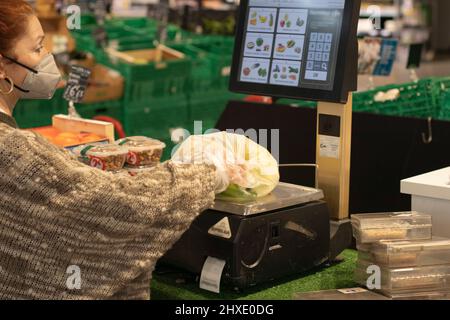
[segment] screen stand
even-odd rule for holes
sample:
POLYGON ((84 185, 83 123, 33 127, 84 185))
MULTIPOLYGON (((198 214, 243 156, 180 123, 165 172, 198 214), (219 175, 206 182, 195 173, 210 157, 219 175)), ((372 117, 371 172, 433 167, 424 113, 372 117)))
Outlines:
POLYGON ((318 182, 319 188, 323 190, 325 195, 325 200, 329 206, 331 220, 343 220, 349 218, 349 195, 350 173, 351 149, 352 109, 352 95, 350 92, 347 104, 340 104, 324 102, 319 102, 317 110, 317 131, 316 154, 316 162, 318 166, 318 182))

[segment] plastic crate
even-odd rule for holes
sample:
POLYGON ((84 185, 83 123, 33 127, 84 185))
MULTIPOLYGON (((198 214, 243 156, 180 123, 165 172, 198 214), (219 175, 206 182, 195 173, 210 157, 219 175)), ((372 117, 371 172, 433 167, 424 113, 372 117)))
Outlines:
MULTIPOLYGON (((144 48, 152 45, 155 37, 155 33, 141 34, 130 29, 109 25, 111 26, 104 26, 108 37, 109 43, 111 45, 119 50, 126 49, 128 50, 144 48)), ((97 57, 104 49, 98 46, 92 34, 93 32, 98 26, 87 26, 79 30, 72 32, 72 35, 75 40, 77 49, 79 50, 93 53, 97 57)))
MULTIPOLYGON (((149 104, 159 104, 158 99, 169 98, 183 99, 186 100, 187 87, 191 69, 191 59, 187 56, 183 59, 169 60, 158 63, 152 62, 145 64, 133 64, 121 61, 111 57, 103 57, 100 61, 107 66, 120 72, 125 77, 124 106, 128 109, 141 109, 145 107, 149 104)), ((152 49, 149 45, 148 49, 152 49)))
POLYGON ((67 114, 67 104, 63 98, 63 90, 57 90, 52 100, 19 100, 19 101, 14 109, 14 116, 20 128, 32 128, 51 125, 52 121, 52 116, 55 114, 67 114))
POLYGON ((437 92, 438 97, 438 101, 437 101, 439 109, 439 112, 438 119, 443 120, 450 120, 450 77, 446 77, 448 78, 439 78, 435 79, 435 84, 437 92))
POLYGON ((409 83, 397 85, 391 85, 380 87, 374 90, 355 93, 353 97, 353 110, 355 111, 397 116, 403 116, 423 118, 426 117, 436 117, 438 113, 437 98, 433 79, 425 79, 415 83, 409 83), (390 101, 380 102, 375 101, 375 96, 380 92, 386 92, 393 89, 398 89, 400 93, 398 98, 390 101))
POLYGON ((205 130, 212 129, 216 128, 216 125, 227 105, 230 100, 241 100, 244 96, 239 94, 235 94, 227 91, 223 91, 222 93, 214 96, 199 98, 195 99, 189 98, 189 124, 187 128, 186 128, 189 132, 197 134, 201 134, 205 132, 205 130), (196 121, 201 121, 201 132, 195 132, 195 127, 194 125, 196 121))
POLYGON ((170 47, 187 55, 191 60, 192 67, 186 89, 188 96, 193 98, 214 96, 217 94, 221 94, 223 90, 217 83, 217 76, 213 73, 214 67, 214 61, 210 58, 208 53, 197 48, 189 44, 172 44, 170 47))
POLYGON ((91 119, 99 115, 111 117, 123 123, 124 115, 123 104, 121 100, 115 101, 110 101, 98 103, 84 104, 77 104, 76 109, 80 116, 87 119, 91 119))
POLYGON ((124 125, 127 135, 147 135, 154 138, 161 139, 170 139, 170 134, 171 130, 179 128, 186 128, 188 123, 188 108, 186 99, 165 98, 163 99, 156 99, 148 103, 143 107, 139 109, 128 109, 125 104, 124 109, 124 125))
POLYGON ((209 54, 207 58, 211 60, 212 73, 216 81, 217 86, 221 88, 227 88, 229 83, 229 79, 231 67, 234 44, 234 37, 214 36, 206 36, 193 39, 190 43, 195 47, 209 54))

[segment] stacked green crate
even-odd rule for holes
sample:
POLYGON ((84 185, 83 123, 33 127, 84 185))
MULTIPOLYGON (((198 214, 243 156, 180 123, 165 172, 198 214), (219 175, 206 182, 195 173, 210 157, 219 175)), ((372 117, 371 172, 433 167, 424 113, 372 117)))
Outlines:
POLYGON ((169 139, 171 130, 178 128, 184 128, 188 120, 188 113, 186 93, 187 89, 188 79, 191 69, 191 60, 187 57, 183 59, 169 60, 161 62, 152 62, 145 64, 133 64, 122 61, 111 59, 106 63, 109 67, 119 71, 125 78, 125 86, 123 102, 124 113, 123 124, 128 135, 144 135, 163 140, 169 139))
POLYGON ((424 118, 429 117, 436 117, 438 111, 434 83, 432 79, 424 79, 417 82, 397 85, 391 85, 380 87, 374 90, 363 92, 358 92, 353 95, 353 110, 359 112, 366 112, 386 115, 401 116, 424 118), (398 90, 398 94, 393 100, 377 101, 376 96, 381 93, 386 93, 391 90, 398 90))
POLYGON ((193 66, 189 83, 188 97, 189 109, 189 127, 187 128, 190 132, 194 132, 194 121, 200 122, 203 132, 208 129, 214 128, 217 122, 225 108, 228 101, 234 99, 241 99, 243 95, 237 95, 229 92, 228 87, 230 70, 234 40, 232 37, 214 36, 203 36, 201 37, 193 37, 184 48, 180 48, 179 50, 190 56, 193 61, 193 66))
POLYGON ((50 100, 19 100, 14 110, 14 116, 20 128, 32 128, 51 125, 52 121, 52 116, 55 114, 67 114, 67 105, 62 98, 63 90, 56 90, 55 96, 50 100))
POLYGON ((227 89, 228 87, 230 73, 234 46, 234 37, 220 36, 205 36, 192 39, 190 42, 193 46, 207 53, 208 58, 211 62, 211 66, 214 79, 214 87, 220 89, 227 89))
POLYGON ((439 78, 435 79, 436 90, 438 98, 438 102, 439 112, 438 119, 443 120, 450 120, 450 77, 446 77, 448 78, 439 78))
MULTIPOLYGON (((130 30, 140 35, 146 35, 150 34, 154 36, 157 32, 158 28, 158 23, 154 20, 146 18, 115 18, 110 21, 113 25, 115 25, 127 30, 130 30)), ((175 25, 169 24, 167 28, 167 41, 174 41, 179 40, 184 37, 184 34, 180 28, 175 25)))
POLYGON ((97 116, 107 116, 117 120, 121 122, 123 121, 123 106, 121 100, 115 100, 109 101, 94 103, 84 104, 77 104, 76 109, 80 116, 86 119, 92 119, 97 116))

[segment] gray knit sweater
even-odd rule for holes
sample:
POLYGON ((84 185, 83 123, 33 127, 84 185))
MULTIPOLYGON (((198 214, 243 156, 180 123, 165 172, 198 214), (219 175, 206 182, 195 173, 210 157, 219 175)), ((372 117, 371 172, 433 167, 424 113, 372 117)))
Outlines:
POLYGON ((126 175, 116 175, 85 166, 75 160, 66 152, 50 144, 42 138, 32 133, 15 129, 0 122, 0 299, 149 299, 151 274, 157 261, 177 240, 200 212, 211 205, 214 199, 215 173, 211 166, 176 165, 170 162, 164 163, 151 172, 133 178, 126 175))

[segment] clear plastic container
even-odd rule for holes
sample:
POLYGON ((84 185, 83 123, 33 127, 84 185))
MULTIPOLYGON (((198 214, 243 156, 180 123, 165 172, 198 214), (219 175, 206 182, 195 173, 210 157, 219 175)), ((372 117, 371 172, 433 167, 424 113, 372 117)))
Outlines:
POLYGON ((155 166, 139 167, 130 167, 126 166, 125 168, 130 176, 137 176, 141 174, 150 172, 154 170, 155 168, 155 166))
POLYGON ((380 241, 371 245, 370 251, 359 251, 359 258, 363 260, 369 261, 377 265, 382 265, 391 268, 414 267, 450 264, 450 239, 436 238, 431 240, 411 241, 380 241))
POLYGON ((443 291, 441 292, 424 292, 414 293, 398 294, 388 295, 386 296, 392 300, 449 300, 450 298, 450 292, 443 291))
POLYGON ((127 165, 134 167, 151 166, 156 165, 160 162, 163 152, 163 151, 166 146, 163 142, 151 138, 136 136, 138 137, 130 137, 119 140, 115 143, 128 149, 128 155, 126 161, 127 165))
POLYGON ((431 215, 414 212, 401 212, 397 213, 388 213, 366 214, 352 215, 351 219, 353 228, 353 232, 358 244, 364 244, 376 242, 382 240, 424 240, 431 239, 432 229, 431 215))
POLYGON ((78 158, 82 162, 93 167, 100 169, 100 170, 116 172, 121 170, 124 166, 128 153, 127 149, 117 145, 113 144, 87 144, 89 145, 80 146, 76 148, 72 151, 78 158))
MULTIPOLYGON (((413 294, 439 292, 446 292, 450 291, 450 265, 439 265, 435 266, 431 266, 404 268, 392 268, 380 267, 381 275, 381 292, 389 296, 404 296, 413 294)), ((368 279, 371 285, 377 274, 367 271, 369 267, 374 264, 367 261, 359 260, 355 272, 355 280, 359 285, 368 286, 368 279)))
POLYGON ((347 300, 354 301, 361 300, 359 301, 382 300, 391 300, 385 296, 366 289, 360 288, 352 288, 350 289, 326 290, 325 291, 309 292, 296 293, 293 297, 294 300, 309 300, 307 301, 316 300, 347 300))

